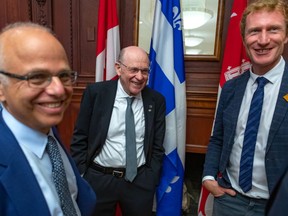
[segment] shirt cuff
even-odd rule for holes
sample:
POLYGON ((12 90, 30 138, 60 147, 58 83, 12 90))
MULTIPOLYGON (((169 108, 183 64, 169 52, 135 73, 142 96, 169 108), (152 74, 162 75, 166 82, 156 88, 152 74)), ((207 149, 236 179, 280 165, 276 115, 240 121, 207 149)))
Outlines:
POLYGON ((202 183, 206 180, 214 180, 216 179, 212 176, 204 176, 202 179, 202 183))

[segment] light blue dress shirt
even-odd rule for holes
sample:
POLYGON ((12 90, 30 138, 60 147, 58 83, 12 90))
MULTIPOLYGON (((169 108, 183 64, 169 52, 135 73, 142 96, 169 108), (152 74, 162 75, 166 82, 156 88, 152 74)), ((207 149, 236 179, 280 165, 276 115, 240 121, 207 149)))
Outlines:
MULTIPOLYGON (((25 155, 38 182, 48 206, 50 212, 52 216, 63 216, 58 196, 52 177, 52 168, 49 156, 45 150, 47 142, 47 135, 28 127, 16 119, 3 107, 3 111, 2 112, 4 121, 13 133, 25 155)), ((77 184, 75 175, 68 158, 66 154, 59 143, 57 143, 62 157, 69 187, 69 188, 74 205, 78 215, 80 216, 81 214, 76 201, 78 192, 77 184)), ((48 134, 54 136, 52 130, 48 134)))

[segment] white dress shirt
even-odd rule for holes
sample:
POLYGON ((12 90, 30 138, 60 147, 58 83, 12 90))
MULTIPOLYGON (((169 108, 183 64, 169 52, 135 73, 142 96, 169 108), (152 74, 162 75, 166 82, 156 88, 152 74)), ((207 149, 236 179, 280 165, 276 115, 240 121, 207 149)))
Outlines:
MULTIPOLYGON (((8 126, 14 135, 25 155, 37 180, 42 191, 50 212, 52 216, 63 216, 58 195, 53 181, 52 174, 52 167, 49 156, 45 150, 48 140, 47 135, 28 127, 20 122, 16 119, 3 107, 3 118, 5 122, 8 126)), ((76 179, 75 175, 68 158, 61 146, 58 142, 57 142, 64 165, 65 170, 67 178, 69 188, 71 195, 76 211, 79 216, 81 215, 80 211, 76 202, 78 191, 76 179)), ((48 135, 54 136, 51 129, 48 135)))
MULTIPOLYGON (((115 167, 113 168, 125 167, 126 163, 126 156, 125 121, 125 116, 127 104, 127 100, 126 98, 130 96, 125 92, 119 79, 118 83, 116 95, 111 118, 109 127, 108 132, 105 143, 101 151, 94 160, 94 162, 102 166, 107 167, 115 167)), ((144 143, 145 126, 145 122, 142 97, 140 92, 140 94, 136 96, 132 104, 132 108, 134 115, 136 137, 136 141, 137 161, 138 167, 145 164, 144 143)), ((97 133, 97 131, 94 132, 97 133)))

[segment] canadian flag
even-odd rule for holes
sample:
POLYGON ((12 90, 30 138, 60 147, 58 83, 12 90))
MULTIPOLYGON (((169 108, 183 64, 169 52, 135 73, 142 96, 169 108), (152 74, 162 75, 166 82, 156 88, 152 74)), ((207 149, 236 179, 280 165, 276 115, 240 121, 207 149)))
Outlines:
POLYGON ((115 71, 114 66, 120 51, 120 46, 119 27, 117 15, 117 7, 116 0, 100 0, 98 10, 98 25, 97 34, 96 57, 96 82, 105 80, 116 79, 117 75, 115 71))
MULTIPOLYGON (((244 72, 250 67, 250 63, 243 45, 240 30, 240 22, 243 12, 247 5, 247 0, 235 0, 233 4, 232 11, 230 18, 229 24, 224 55, 222 66, 218 91, 218 100, 219 100, 222 88, 226 81, 234 78, 240 75, 244 72)), ((211 216, 213 211, 213 204, 214 198, 205 187, 202 186, 199 200, 198 209, 198 216, 211 216)))

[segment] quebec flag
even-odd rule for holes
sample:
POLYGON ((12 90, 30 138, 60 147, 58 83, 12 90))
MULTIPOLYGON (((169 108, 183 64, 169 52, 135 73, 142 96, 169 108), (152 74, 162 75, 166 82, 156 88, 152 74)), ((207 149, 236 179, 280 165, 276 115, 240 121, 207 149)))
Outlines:
POLYGON ((150 52, 151 72, 148 85, 164 95, 166 99, 166 132, 164 141, 165 155, 163 164, 161 182, 156 191, 157 209, 157 216, 178 216, 182 215, 182 199, 184 172, 186 127, 186 95, 184 65, 184 56, 180 7, 180 0, 156 0, 150 52))

